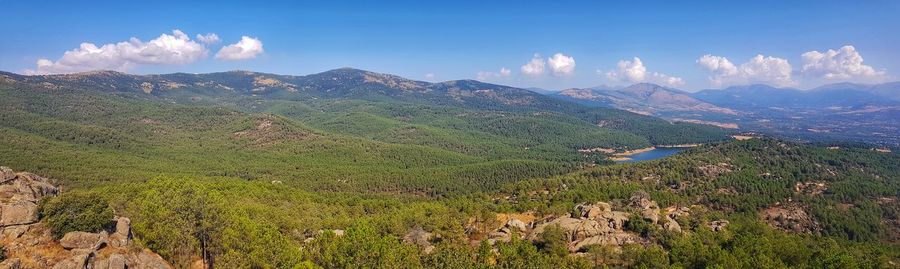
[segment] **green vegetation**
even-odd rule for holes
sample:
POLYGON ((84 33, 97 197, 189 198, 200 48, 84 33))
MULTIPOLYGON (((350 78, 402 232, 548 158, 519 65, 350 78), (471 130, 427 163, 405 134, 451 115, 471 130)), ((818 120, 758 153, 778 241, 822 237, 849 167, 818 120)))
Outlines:
MULTIPOLYGON (((136 244, 150 248, 179 267, 187 267, 196 256, 220 268, 591 268, 595 266, 650 268, 784 268, 884 268, 900 260, 897 195, 900 191, 900 156, 852 148, 831 150, 769 139, 719 142, 725 133, 717 128, 667 122, 617 110, 588 108, 541 99, 526 107, 516 91, 460 82, 459 88, 494 89, 503 101, 487 101, 468 96, 423 98, 422 93, 374 94, 387 89, 366 85, 321 93, 260 92, 255 94, 197 89, 148 94, 113 91, 108 92, 0 82, 0 164, 60 180, 66 192, 43 203, 42 214, 56 236, 70 230, 95 230, 114 213, 131 218, 136 244), (689 216, 677 218, 684 234, 665 231, 639 217, 628 220, 625 227, 642 238, 642 244, 619 248, 592 246, 585 252, 570 256, 564 231, 550 228, 538 238, 488 244, 484 235, 498 225, 495 213, 534 212, 538 217, 567 215, 577 203, 607 201, 620 206, 637 191, 647 192, 661 207, 698 205, 689 216), (659 161, 614 165, 599 154, 581 154, 576 149, 598 147, 624 149, 697 142, 712 142, 659 161), (779 204, 797 206, 818 222, 810 231, 794 232, 761 221, 760 213, 779 204), (403 238, 414 228, 433 234, 430 247, 404 242, 403 238), (731 222, 724 231, 712 232, 707 223, 722 218, 731 222), (824 183, 825 190, 796 191, 798 183, 824 183)), ((228 73, 204 75, 234 84, 253 83, 228 73)), ((326 78, 304 82, 324 87, 333 80, 326 78)), ((192 74, 167 75, 187 84, 192 74)))
POLYGON ((41 219, 44 221, 54 237, 61 238, 65 233, 76 231, 83 231, 94 232, 102 230, 104 227, 110 224, 114 217, 113 212, 106 199, 84 193, 74 192, 70 192, 42 201, 40 208, 41 219))

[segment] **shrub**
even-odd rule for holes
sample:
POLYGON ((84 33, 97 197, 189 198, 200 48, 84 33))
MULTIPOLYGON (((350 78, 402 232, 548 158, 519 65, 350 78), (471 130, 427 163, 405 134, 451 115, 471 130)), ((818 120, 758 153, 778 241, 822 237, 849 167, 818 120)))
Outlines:
POLYGON ((51 230, 53 236, 59 238, 69 232, 77 231, 96 232, 102 229, 111 222, 114 216, 107 200, 97 196, 85 193, 66 193, 59 196, 43 200, 40 212, 42 219, 51 230))

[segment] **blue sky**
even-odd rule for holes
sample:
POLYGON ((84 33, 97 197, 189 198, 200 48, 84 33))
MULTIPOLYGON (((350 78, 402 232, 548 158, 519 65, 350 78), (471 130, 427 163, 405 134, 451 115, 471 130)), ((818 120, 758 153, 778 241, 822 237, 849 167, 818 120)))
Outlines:
POLYGON ((652 82, 691 90, 754 83, 803 88, 841 81, 872 83, 897 80, 900 68, 900 1, 688 1, 616 1, 612 2, 448 1, 443 3, 362 1, 270 2, 263 4, 248 2, 159 1, 132 3, 125 1, 0 1, 0 28, 7 30, 0 45, 0 71, 51 73, 80 71, 101 67, 134 73, 211 72, 239 69, 284 74, 304 75, 341 67, 353 67, 424 80, 478 79, 500 84, 554 89, 652 82), (84 41, 101 46, 126 41, 133 37, 141 40, 110 56, 87 54, 63 60, 65 52, 77 50, 84 41), (152 41, 164 33, 177 40, 176 29, 181 31, 189 44, 164 51, 146 49, 152 41), (536 57, 544 65, 543 72, 525 73, 523 66, 536 57), (221 41, 209 44, 198 41, 197 34, 215 33, 221 41), (37 61, 46 58, 48 65, 39 69, 37 61), (220 53, 222 47, 234 45, 230 53, 220 53), (241 43, 242 35, 252 39, 241 43))

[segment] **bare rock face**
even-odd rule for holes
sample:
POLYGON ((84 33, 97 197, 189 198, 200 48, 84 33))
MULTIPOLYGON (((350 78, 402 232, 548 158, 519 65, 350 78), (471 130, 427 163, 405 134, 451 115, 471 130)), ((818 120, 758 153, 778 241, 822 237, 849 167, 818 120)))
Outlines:
POLYGON ((505 227, 518 230, 521 232, 525 232, 528 228, 527 224, 520 220, 516 219, 511 219, 506 223, 505 227))
POLYGON ((66 233, 63 237, 59 242, 61 246, 66 249, 89 249, 94 247, 101 239, 101 234, 97 233, 92 233, 76 231, 77 232, 72 232, 66 233))
POLYGON ((17 269, 21 268, 21 262, 19 259, 15 258, 10 258, 12 259, 7 259, 1 262, 0 263, 0 269, 17 269))
POLYGON ((588 246, 595 245, 604 245, 621 246, 627 244, 632 244, 640 242, 642 240, 639 236, 629 233, 621 231, 617 231, 605 234, 591 237, 587 238, 576 243, 569 248, 572 252, 581 250, 588 246))
POLYGON ((29 224, 36 222, 38 219, 38 207, 36 203, 31 201, 20 200, 0 206, 0 226, 5 226, 29 224))
POLYGON ((109 236, 109 243, 114 247, 122 247, 126 246, 130 244, 131 236, 130 226, 131 220, 125 217, 120 217, 116 219, 115 232, 109 236))
POLYGON ((14 172, 10 168, 6 167, 0 167, 0 183, 4 183, 7 181, 14 179, 16 176, 14 172))
POLYGON ((16 225, 24 225, 34 223, 38 221, 38 208, 37 203, 44 197, 58 194, 58 189, 51 184, 50 180, 30 173, 15 173, 10 169, 6 167, 0 167, 0 228, 16 225))

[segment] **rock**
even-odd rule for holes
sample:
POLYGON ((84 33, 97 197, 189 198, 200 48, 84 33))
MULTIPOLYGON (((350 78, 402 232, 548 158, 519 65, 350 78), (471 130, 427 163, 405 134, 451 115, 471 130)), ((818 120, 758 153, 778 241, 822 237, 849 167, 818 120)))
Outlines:
POLYGON ((30 173, 21 173, 15 174, 8 168, 0 166, 0 200, 0 226, 31 224, 38 221, 38 209, 37 202, 46 196, 55 195, 59 190, 51 184, 49 180, 30 173))
POLYGON ((403 238, 404 242, 418 246, 423 248, 431 245, 430 241, 432 237, 432 234, 417 226, 409 231, 403 238))
POLYGON ((657 224, 659 220, 659 210, 657 209, 652 208, 648 208, 641 211, 642 216, 644 219, 649 221, 654 224, 657 224))
POLYGON ((717 232, 720 231, 724 230, 724 229, 729 223, 729 221, 725 220, 715 220, 717 221, 712 221, 709 225, 712 230, 717 232))
POLYGON ((20 237, 26 232, 27 232, 30 227, 29 225, 16 225, 18 226, 13 226, 7 227, 2 229, 2 238, 10 240, 19 238, 20 237))
POLYGON ((97 243, 101 241, 101 234, 76 231, 77 232, 72 232, 66 233, 63 237, 59 242, 61 246, 67 249, 91 249, 95 247, 97 243))
POLYGON ((12 259, 7 259, 1 262, 0 263, 0 269, 20 269, 21 267, 21 261, 17 258, 10 258, 12 259))
POLYGON ((576 209, 581 213, 580 217, 589 219, 593 219, 600 216, 604 212, 610 212, 612 208, 610 204, 603 202, 598 202, 594 204, 583 204, 576 207, 576 209))
POLYGON ((133 253, 129 254, 129 257, 126 257, 126 267, 130 269, 169 269, 174 268, 170 265, 163 259, 159 255, 148 250, 144 248, 144 250, 138 253, 133 253))
POLYGON ((93 263, 93 269, 126 269, 126 262, 125 258, 122 254, 114 253, 105 259, 96 259, 93 263))
POLYGON ((116 234, 125 235, 126 237, 130 237, 130 224, 131 222, 129 218, 124 217, 120 217, 116 219, 116 224, 115 228, 116 228, 115 232, 116 234))
POLYGON ((9 168, 4 166, 0 166, 0 183, 4 183, 15 178, 16 174, 9 168))
POLYGON ((620 231, 615 231, 617 232, 607 234, 590 237, 583 240, 579 241, 573 245, 569 250, 573 252, 581 250, 585 247, 592 245, 602 245, 621 246, 627 244, 631 244, 639 242, 640 238, 635 235, 626 232, 620 231))
POLYGON ((790 231, 801 233, 817 233, 821 231, 821 227, 817 220, 812 215, 808 214, 802 205, 795 203, 789 202, 784 204, 778 203, 772 207, 766 209, 760 212, 760 217, 771 226, 790 231))
POLYGON ((79 269, 83 268, 86 269, 90 268, 89 263, 93 257, 93 253, 84 253, 82 254, 77 254, 67 259, 62 260, 52 267, 55 269, 79 269))
POLYGON ((528 228, 526 224, 520 220, 516 219, 510 219, 505 225, 505 227, 513 229, 516 229, 522 232, 526 232, 528 228))
POLYGON ((682 232, 682 230, 679 223, 673 219, 667 216, 666 218, 666 222, 663 224, 663 228, 669 231, 680 233, 682 232))
POLYGON ((649 195, 645 192, 641 191, 637 191, 632 195, 630 199, 631 206, 641 209, 649 209, 654 208, 658 210, 659 208, 656 202, 651 200, 649 195))
POLYGON ((624 224, 628 221, 629 217, 628 213, 624 212, 616 211, 609 212, 605 212, 600 216, 608 222, 610 228, 612 229, 619 230, 624 229, 624 224))
POLYGON ((705 165, 697 167, 697 170, 699 170, 703 176, 711 179, 715 179, 720 175, 726 173, 731 172, 734 167, 733 165, 726 163, 719 163, 717 164, 713 164, 705 165))
POLYGON ((17 174, 14 180, 6 182, 5 184, 12 184, 17 192, 13 198, 16 200, 21 200, 30 201, 36 203, 45 196, 50 196, 58 194, 58 189, 51 184, 50 180, 31 173, 22 172, 17 174))
POLYGON ((124 247, 129 245, 131 237, 130 224, 130 219, 124 217, 120 217, 116 219, 116 229, 114 233, 109 236, 109 242, 112 246, 117 247, 124 247))
POLYGON ((558 225, 566 234, 570 241, 575 241, 589 237, 599 235, 605 233, 612 231, 611 230, 608 224, 589 219, 578 219, 566 217, 562 217, 546 223, 536 226, 531 235, 532 239, 536 239, 547 227, 558 225))
POLYGON ((18 225, 25 224, 30 224, 36 222, 38 219, 38 207, 34 202, 21 200, 0 206, 0 226, 18 225))

